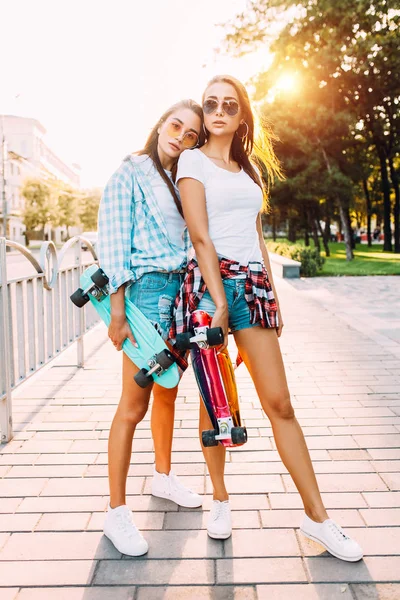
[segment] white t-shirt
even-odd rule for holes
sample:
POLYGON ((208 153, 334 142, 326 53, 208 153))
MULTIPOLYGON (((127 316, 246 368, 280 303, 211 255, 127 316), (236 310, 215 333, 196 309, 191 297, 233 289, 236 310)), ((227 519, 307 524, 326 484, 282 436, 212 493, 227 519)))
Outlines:
POLYGON ((256 225, 257 217, 262 207, 262 190, 248 175, 243 169, 236 174, 219 167, 199 149, 185 151, 180 155, 176 182, 183 178, 190 178, 198 180, 205 186, 206 204, 209 223, 209 233, 218 255, 237 261, 242 265, 246 265, 251 261, 263 262, 256 225))
MULTIPOLYGON (((158 205, 164 218, 169 238, 173 244, 180 248, 184 247, 183 233, 185 228, 185 222, 178 210, 175 204, 175 202, 167 185, 160 175, 153 163, 153 167, 149 175, 151 178, 150 182, 158 205)), ((171 177, 171 171, 164 170, 170 179, 171 177)))

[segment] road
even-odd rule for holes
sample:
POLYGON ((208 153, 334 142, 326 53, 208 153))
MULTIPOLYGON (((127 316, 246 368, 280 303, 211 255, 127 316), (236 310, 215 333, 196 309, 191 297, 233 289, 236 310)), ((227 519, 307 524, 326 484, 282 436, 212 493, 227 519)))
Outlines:
MULTIPOLYGON (((27 258, 18 252, 13 252, 7 253, 7 277, 8 281, 36 274, 36 269, 31 264, 27 258)), ((71 248, 66 254, 62 262, 61 267, 64 268, 70 266, 75 263, 75 249, 71 248)), ((91 261, 92 254, 87 251, 82 251, 82 261, 85 263, 91 261)), ((39 258, 39 250, 33 249, 31 252, 38 261, 39 258)))

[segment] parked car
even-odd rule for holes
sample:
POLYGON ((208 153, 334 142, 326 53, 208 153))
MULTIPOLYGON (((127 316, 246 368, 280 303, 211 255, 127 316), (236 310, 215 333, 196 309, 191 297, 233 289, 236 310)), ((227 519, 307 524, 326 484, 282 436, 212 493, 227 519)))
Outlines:
MULTIPOLYGON (((95 248, 97 241, 98 234, 96 230, 91 232, 83 232, 81 235, 89 241, 92 245, 95 248)), ((83 250, 87 250, 88 248, 86 244, 82 240, 81 246, 83 250)))

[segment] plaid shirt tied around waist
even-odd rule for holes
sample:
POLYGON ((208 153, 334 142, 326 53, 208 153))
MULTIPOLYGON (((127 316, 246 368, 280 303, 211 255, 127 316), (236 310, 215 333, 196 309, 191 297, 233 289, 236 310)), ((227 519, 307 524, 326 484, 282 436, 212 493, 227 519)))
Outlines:
MULTIPOLYGON (((222 279, 236 278, 239 273, 246 273, 245 288, 245 296, 250 312, 250 324, 260 323, 263 328, 278 328, 278 310, 272 287, 266 270, 263 264, 259 262, 250 262, 246 267, 235 261, 219 257, 219 264, 222 279)), ((190 319, 191 313, 196 310, 207 288, 206 284, 201 275, 197 261, 194 257, 188 265, 185 279, 175 301, 175 318, 170 331, 170 339, 175 339, 177 334, 183 333, 189 330, 190 319)))

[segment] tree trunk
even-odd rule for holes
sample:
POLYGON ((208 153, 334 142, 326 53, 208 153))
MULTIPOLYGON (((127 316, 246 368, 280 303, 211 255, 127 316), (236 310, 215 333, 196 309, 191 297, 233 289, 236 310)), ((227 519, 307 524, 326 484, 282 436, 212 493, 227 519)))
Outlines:
POLYGON ((273 241, 276 241, 276 213, 274 209, 272 211, 272 235, 273 241))
POLYGON ((310 246, 310 238, 308 228, 308 227, 306 224, 305 231, 305 246, 308 247, 310 246))
POLYGON ((317 219, 313 218, 311 218, 312 235, 313 237, 315 247, 320 253, 321 248, 319 238, 318 236, 317 219))
POLYGON ((349 227, 350 234, 351 246, 351 247, 353 251, 356 247, 355 240, 355 236, 352 228, 351 221, 350 213, 348 209, 347 210, 347 216, 349 227))
POLYGON ((342 227, 344 233, 346 253, 346 260, 351 261, 354 257, 351 240, 351 230, 349 224, 349 213, 348 208, 343 202, 340 198, 338 200, 340 216, 342 227))
POLYGON ((391 179, 395 194, 394 213, 394 253, 400 253, 400 197, 399 182, 398 175, 394 166, 392 156, 389 159, 389 164, 391 179))
POLYGON ((388 176, 386 155, 383 148, 377 146, 377 151, 380 163, 381 181, 384 203, 383 202, 384 213, 383 217, 384 223, 384 242, 383 251, 392 251, 392 244, 391 237, 392 239, 391 224, 391 213, 390 190, 390 185, 388 176))
MULTIPOLYGON (((329 246, 320 222, 319 220, 316 220, 317 227, 323 242, 324 248, 326 254, 326 258, 330 256, 330 251, 329 246)), ((325 228, 326 230, 326 225, 325 228)))
POLYGON ((296 228, 294 219, 290 218, 289 217, 288 234, 288 238, 290 242, 296 242, 296 228))
POLYGON ((327 253, 326 256, 330 256, 329 243, 331 240, 331 223, 330 212, 327 205, 327 212, 325 226, 324 230, 322 234, 324 246, 327 253))
POLYGON ((370 195, 368 187, 368 183, 366 179, 364 177, 363 182, 363 187, 366 200, 367 223, 367 236, 368 246, 371 247, 372 245, 371 226, 372 208, 370 195))

